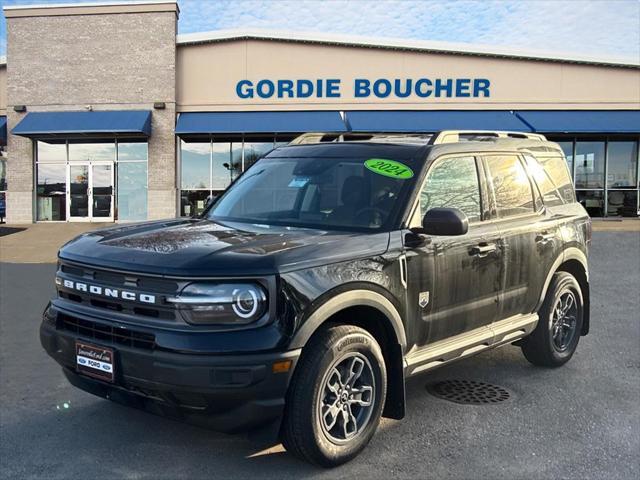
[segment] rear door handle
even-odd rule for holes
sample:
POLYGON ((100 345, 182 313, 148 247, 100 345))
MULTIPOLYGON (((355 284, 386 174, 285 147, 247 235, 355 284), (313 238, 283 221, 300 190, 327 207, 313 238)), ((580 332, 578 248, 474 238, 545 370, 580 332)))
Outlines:
POLYGON ((475 256, 482 257, 486 256, 491 253, 497 250, 497 247, 495 243, 486 243, 484 242, 474 246, 470 250, 470 254, 475 256))

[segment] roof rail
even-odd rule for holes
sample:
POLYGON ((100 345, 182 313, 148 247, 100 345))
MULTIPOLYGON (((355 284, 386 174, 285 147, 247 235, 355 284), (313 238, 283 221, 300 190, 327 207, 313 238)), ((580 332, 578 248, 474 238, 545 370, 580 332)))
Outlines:
POLYGON ((547 141, 544 135, 532 133, 511 131, 473 130, 444 130, 434 134, 429 143, 429 144, 434 145, 459 142, 461 139, 483 141, 494 139, 505 139, 509 138, 520 139, 527 139, 541 141, 547 141))
POLYGON ((432 134, 398 133, 381 133, 347 132, 308 132, 295 137, 288 145, 295 145, 315 143, 337 142, 350 141, 359 141, 389 143, 402 143, 421 144, 426 145, 432 136, 432 134))

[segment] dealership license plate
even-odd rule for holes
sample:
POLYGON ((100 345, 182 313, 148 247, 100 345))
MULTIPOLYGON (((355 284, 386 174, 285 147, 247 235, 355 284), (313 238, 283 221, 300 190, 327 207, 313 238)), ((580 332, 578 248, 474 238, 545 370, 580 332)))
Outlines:
POLYGON ((92 345, 77 341, 76 344, 76 367, 78 372, 104 381, 110 382, 114 382, 114 353, 112 349, 92 345))

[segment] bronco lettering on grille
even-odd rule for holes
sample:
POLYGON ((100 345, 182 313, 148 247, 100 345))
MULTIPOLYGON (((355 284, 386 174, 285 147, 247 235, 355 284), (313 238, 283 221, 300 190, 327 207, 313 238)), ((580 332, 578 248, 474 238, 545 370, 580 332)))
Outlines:
POLYGON ((103 287, 98 285, 93 285, 82 282, 74 282, 74 281, 57 277, 56 280, 56 284, 77 291, 90 293, 94 295, 98 295, 107 297, 152 304, 156 303, 156 296, 151 294, 133 292, 126 290, 122 290, 114 288, 103 287))

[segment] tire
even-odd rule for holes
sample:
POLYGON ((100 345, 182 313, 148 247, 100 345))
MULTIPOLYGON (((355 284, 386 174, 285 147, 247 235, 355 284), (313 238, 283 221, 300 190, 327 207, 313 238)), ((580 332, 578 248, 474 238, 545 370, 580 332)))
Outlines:
POLYGON ((535 329, 528 337, 523 340, 521 347, 525 358, 534 365, 553 368, 561 366, 570 360, 576 350, 581 334, 583 321, 584 307, 583 297, 580 286, 576 279, 569 272, 557 272, 552 279, 542 306, 539 311, 539 320, 535 329), (570 297, 575 304, 567 308, 570 297), (564 311, 565 315, 560 314, 564 311))
POLYGON ((349 325, 339 325, 325 328, 319 331, 304 348, 289 389, 281 432, 281 439, 287 451, 299 458, 322 467, 333 467, 349 461, 359 454, 370 441, 378 426, 386 397, 387 380, 384 358, 380 347, 371 334, 360 328, 349 325), (359 369, 360 375, 349 377, 349 370, 357 374, 359 369), (353 385, 349 388, 350 377, 353 385))

